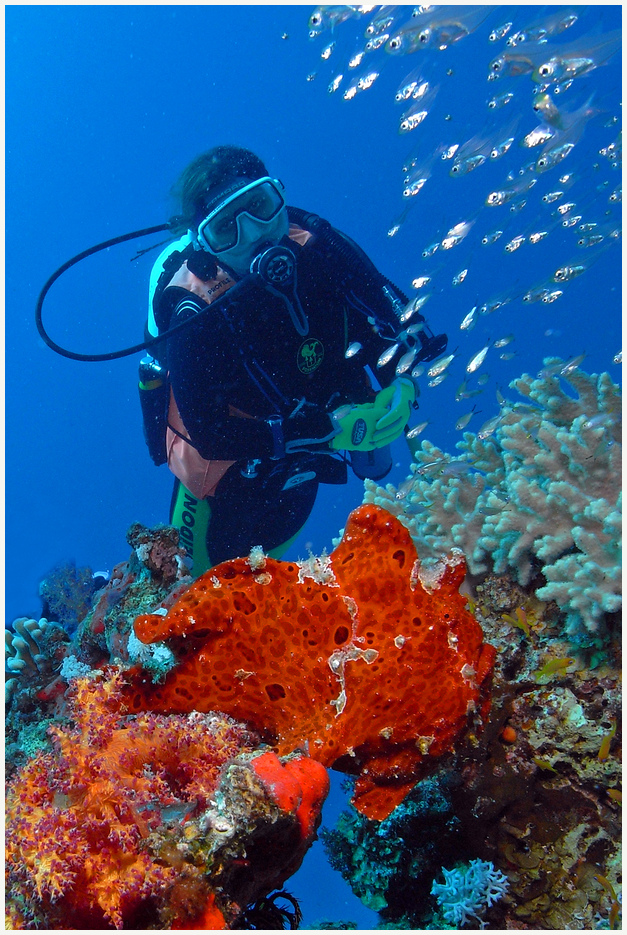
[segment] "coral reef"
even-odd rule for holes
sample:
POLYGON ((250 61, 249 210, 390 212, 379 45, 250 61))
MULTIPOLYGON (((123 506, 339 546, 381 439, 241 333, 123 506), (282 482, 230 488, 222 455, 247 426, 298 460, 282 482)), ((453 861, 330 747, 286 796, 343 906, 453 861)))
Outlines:
MULTIPOLYGON (((419 563, 408 531, 381 508, 366 505, 350 516, 342 544, 330 555, 277 564, 259 553, 215 568, 191 587, 175 529, 132 527, 130 560, 118 565, 71 637, 59 623, 19 618, 7 634, 8 926, 15 928, 245 928, 299 924, 297 902, 273 892, 293 874, 316 832, 330 764, 353 775, 356 806, 323 836, 331 861, 365 902, 380 913, 381 927, 442 929, 451 925, 431 891, 443 869, 488 861, 509 880, 505 896, 479 914, 490 928, 615 928, 620 918, 620 641, 611 625, 600 648, 582 646, 581 632, 565 628, 562 603, 538 598, 540 556, 533 556, 526 584, 507 571, 466 578, 463 598, 458 590, 466 568, 458 553, 439 563, 419 563)), ((418 515, 414 476, 397 497, 388 490, 387 501, 407 522, 418 515)), ((595 425, 610 432, 618 416, 611 408, 595 425)), ((460 476, 470 462, 446 458, 446 468, 460 476)), ((567 405, 560 388, 553 409, 567 405)))
POLYGON ((464 454, 454 457, 423 440, 410 476, 398 489, 389 485, 384 489, 367 480, 364 502, 379 504, 398 516, 411 532, 420 559, 435 558, 454 547, 463 549, 471 574, 512 572, 524 587, 541 571, 545 582, 535 592, 542 601, 554 601, 566 615, 564 632, 584 645, 602 645, 607 617, 621 607, 621 392, 606 373, 589 375, 551 357, 537 380, 525 375, 509 384, 526 399, 525 403, 502 401, 499 415, 475 435, 467 431, 457 446, 464 454), (565 390, 560 381, 564 379, 576 396, 565 390))
POLYGON ((450 870, 443 868, 444 883, 433 882, 431 893, 435 896, 444 920, 457 928, 478 922, 480 928, 485 928, 484 913, 506 893, 509 885, 507 877, 500 871, 496 870, 491 862, 476 859, 471 861, 468 865, 450 870))
POLYGON ((55 750, 39 754, 13 776, 8 792, 7 823, 7 874, 8 920, 10 928, 224 928, 235 925, 246 905, 280 885, 297 869, 314 836, 328 785, 326 770, 303 755, 282 761, 272 752, 258 749, 258 738, 232 719, 214 714, 120 716, 119 707, 120 673, 114 669, 95 678, 77 678, 67 693, 72 727, 50 726, 55 750))
POLYGON ((477 859, 490 862, 510 881, 506 896, 484 913, 489 928, 581 929, 613 926, 618 912, 621 877, 621 818, 620 641, 614 640, 605 651, 603 660, 594 659, 564 638, 561 613, 555 603, 543 603, 507 575, 488 575, 468 599, 488 641, 497 648, 489 716, 480 734, 469 733, 428 779, 422 780, 387 820, 379 825, 354 812, 343 813, 334 829, 320 832, 331 861, 363 901, 380 912, 383 927, 442 929, 449 924, 431 895, 433 880, 440 881, 440 868, 477 859))
POLYGON ((379 507, 362 507, 350 514, 343 540, 330 556, 300 564, 266 559, 262 565, 243 558, 223 563, 201 576, 166 615, 141 616, 135 622, 135 633, 144 643, 167 641, 178 663, 160 684, 149 685, 141 670, 126 698, 129 711, 177 712, 219 710, 250 724, 285 754, 304 745, 318 762, 358 775, 353 802, 362 813, 379 820, 386 817, 441 754, 446 753, 467 726, 469 714, 481 710, 495 651, 482 641, 482 633, 458 591, 466 567, 458 554, 424 576, 407 530, 379 507))
MULTIPOLYGON (((129 658, 128 638, 132 628, 132 620, 139 614, 170 606, 192 582, 186 563, 186 552, 179 544, 178 531, 172 527, 160 525, 151 530, 136 522, 128 529, 127 540, 133 551, 128 561, 115 566, 107 583, 96 595, 92 608, 80 624, 77 639, 80 660, 97 664, 110 661, 127 662, 129 658)), ((152 666, 159 675, 168 667, 163 659, 152 666)), ((141 662, 146 664, 147 656, 141 662)))
POLYGON ((39 592, 44 604, 44 616, 58 622, 69 632, 73 632, 91 607, 91 600, 96 590, 96 584, 92 570, 88 567, 78 568, 72 561, 56 565, 40 583, 39 592))
POLYGON ((170 606, 192 581, 183 562, 184 552, 178 545, 178 533, 173 527, 159 526, 152 530, 135 523, 129 530, 127 538, 133 550, 128 561, 119 563, 114 569, 108 582, 93 595, 91 606, 71 636, 61 624, 43 618, 38 621, 20 617, 5 631, 6 683, 5 693, 10 704, 6 726, 7 774, 33 755, 36 749, 48 746, 47 725, 65 714, 65 694, 70 678, 115 662, 140 661, 151 678, 161 678, 173 660, 165 646, 146 647, 130 638, 134 618, 140 613, 170 606))

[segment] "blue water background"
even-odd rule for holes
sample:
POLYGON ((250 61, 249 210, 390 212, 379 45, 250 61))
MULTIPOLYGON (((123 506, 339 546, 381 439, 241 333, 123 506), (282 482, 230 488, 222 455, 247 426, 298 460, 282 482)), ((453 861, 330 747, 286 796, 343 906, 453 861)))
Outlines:
MULTIPOLYGON (((414 277, 432 274, 432 297, 423 309, 434 331, 448 331, 450 350, 459 350, 447 381, 431 389, 423 379, 420 411, 412 421, 430 420, 424 436, 450 451, 461 436, 454 423, 475 404, 479 411, 468 428, 475 430, 498 411, 495 387, 507 394, 507 382, 524 372, 538 373, 544 356, 586 354, 584 368, 590 372, 608 370, 618 382, 621 368, 611 361, 620 348, 620 248, 578 250, 574 231, 557 228, 542 243, 505 254, 503 245, 535 219, 548 220, 551 210, 539 201, 565 171, 578 175, 568 199, 585 201, 584 219, 601 222, 621 211, 607 203, 621 176, 598 151, 616 138, 620 126, 605 126, 620 110, 620 56, 577 81, 558 101, 568 111, 580 106, 593 91, 602 114, 591 121, 573 153, 560 166, 540 176, 525 208, 516 216, 507 207, 483 208, 462 245, 424 260, 422 250, 479 210, 488 192, 502 187, 507 173, 537 157, 539 151, 518 148, 462 178, 449 178, 450 163, 438 162, 400 232, 391 239, 386 233, 403 208, 401 165, 418 143, 425 154, 443 143, 463 142, 483 128, 489 98, 511 88, 515 100, 495 117, 505 123, 513 112, 522 114, 516 141, 540 122, 531 107, 533 84, 529 76, 487 83, 487 64, 505 45, 488 43, 488 31, 511 18, 520 27, 543 11, 540 7, 496 7, 478 32, 445 50, 392 58, 376 51, 369 59, 380 74, 372 87, 348 101, 326 88, 361 42, 368 19, 349 21, 311 41, 308 37, 309 6, 15 6, 6 8, 6 218, 7 222, 6 407, 6 619, 40 613, 38 582, 61 560, 108 570, 129 556, 124 534, 133 520, 149 525, 167 521, 172 480, 166 467, 155 469, 144 446, 136 384, 138 355, 109 363, 76 363, 53 354, 36 333, 34 306, 43 282, 62 262, 96 242, 166 220, 177 208, 167 193, 181 170, 200 152, 225 141, 250 147, 285 184, 290 203, 317 212, 358 241, 381 270, 411 296, 414 277), (519 298, 480 320, 472 332, 458 326, 472 306, 537 284, 567 262, 591 262, 595 265, 564 287, 564 295, 552 304, 523 305, 519 298), (393 101, 398 86, 417 65, 441 88, 432 112, 420 127, 405 136, 397 132, 403 106, 393 101), (453 399, 469 358, 485 344, 513 332, 515 357, 505 362, 492 347, 480 372, 491 374, 482 394, 460 404, 453 399), (481 246, 481 236, 507 223, 504 236, 492 246, 481 246), (328 62, 319 53, 333 38, 338 44, 328 62), (454 288, 450 280, 467 267, 466 281, 454 288)), ((147 281, 155 252, 131 264, 135 250, 162 237, 110 250, 77 266, 54 286, 45 306, 45 321, 54 340, 85 353, 111 350, 140 341, 147 308, 147 281)), ((318 843, 288 887, 303 903, 306 925, 319 918, 351 918, 367 929, 376 919, 327 867, 318 843)), ((328 549, 350 510, 362 500, 362 485, 353 479, 346 488, 322 487, 312 518, 287 558, 328 549)), ((560 44, 621 27, 620 6, 577 7, 579 22, 554 42, 560 44)), ((403 443, 396 443, 393 481, 405 476, 410 461, 403 443)), ((336 783, 323 818, 331 824, 343 800, 336 783)))

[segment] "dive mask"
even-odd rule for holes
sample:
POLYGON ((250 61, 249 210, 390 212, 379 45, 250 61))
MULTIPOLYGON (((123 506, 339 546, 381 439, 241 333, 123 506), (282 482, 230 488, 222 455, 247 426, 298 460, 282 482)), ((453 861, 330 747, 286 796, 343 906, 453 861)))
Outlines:
POLYGON ((284 187, 280 181, 269 177, 263 177, 245 185, 223 198, 207 215, 199 224, 197 237, 199 245, 206 251, 217 256, 233 251, 238 246, 242 247, 250 245, 251 237, 257 242, 265 239, 278 241, 289 230, 285 209, 284 187))

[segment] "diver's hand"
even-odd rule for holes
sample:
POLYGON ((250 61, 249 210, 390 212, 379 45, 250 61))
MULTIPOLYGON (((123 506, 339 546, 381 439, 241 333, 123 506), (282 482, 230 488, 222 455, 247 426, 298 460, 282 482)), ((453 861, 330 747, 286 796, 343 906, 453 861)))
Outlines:
POLYGON ((408 377, 400 377, 389 386, 378 393, 374 404, 378 409, 385 408, 385 413, 376 422, 372 436, 374 447, 381 447, 390 443, 400 436, 410 417, 412 404, 415 400, 415 388, 413 383, 408 377))
POLYGON ((330 441, 339 433, 339 428, 328 413, 312 407, 312 410, 284 419, 273 417, 267 420, 272 432, 274 449, 271 458, 276 459, 302 451, 310 451, 312 447, 323 446, 328 450, 330 441))
POLYGON ((339 430, 330 443, 332 450, 371 451, 380 446, 374 439, 377 422, 386 415, 387 409, 383 406, 377 405, 376 402, 370 403, 343 406, 333 411, 333 418, 339 430))

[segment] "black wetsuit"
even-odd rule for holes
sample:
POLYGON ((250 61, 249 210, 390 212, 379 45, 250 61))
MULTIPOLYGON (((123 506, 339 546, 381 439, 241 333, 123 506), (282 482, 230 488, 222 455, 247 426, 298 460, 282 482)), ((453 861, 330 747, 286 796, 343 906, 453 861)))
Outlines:
POLYGON ((204 311, 198 321, 167 340, 160 358, 166 368, 179 411, 192 443, 207 460, 236 460, 219 483, 214 497, 207 498, 212 510, 206 544, 212 564, 247 553, 254 544, 268 551, 282 544, 300 530, 312 510, 319 483, 345 483, 347 462, 325 444, 277 459, 275 438, 267 419, 282 416, 285 440, 323 438, 333 429, 328 414, 342 405, 370 402, 377 395, 364 368, 368 363, 384 387, 393 380, 395 362, 377 370, 377 360, 401 327, 389 295, 402 304, 407 298, 379 274, 358 247, 346 239, 346 249, 337 249, 345 240, 334 230, 332 239, 314 235, 303 247, 285 238, 296 259, 298 297, 306 317, 306 334, 299 333, 285 301, 255 280, 233 287, 207 308, 205 301, 179 286, 167 286, 156 300, 155 316, 160 333, 204 311), (346 350, 357 341, 362 349, 347 358, 346 350), (253 418, 231 415, 230 406, 253 418))

